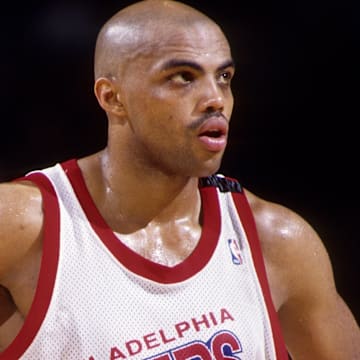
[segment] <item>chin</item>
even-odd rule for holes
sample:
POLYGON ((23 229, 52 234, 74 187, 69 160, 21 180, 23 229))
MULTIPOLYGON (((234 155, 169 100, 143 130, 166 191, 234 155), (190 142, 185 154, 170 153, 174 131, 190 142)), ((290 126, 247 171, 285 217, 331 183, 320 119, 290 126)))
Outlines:
POLYGON ((207 162, 200 167, 198 169, 196 177, 206 177, 214 174, 218 172, 220 168, 221 164, 221 161, 217 160, 217 161, 212 160, 207 162))

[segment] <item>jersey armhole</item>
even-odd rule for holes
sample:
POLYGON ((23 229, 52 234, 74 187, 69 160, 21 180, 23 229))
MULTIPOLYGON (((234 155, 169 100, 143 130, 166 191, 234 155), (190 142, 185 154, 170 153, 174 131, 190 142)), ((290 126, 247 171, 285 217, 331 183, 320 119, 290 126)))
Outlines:
POLYGON ((282 333, 277 313, 272 300, 262 252, 254 218, 248 201, 244 192, 239 193, 232 193, 232 195, 237 211, 245 230, 248 240, 254 265, 264 298, 265 303, 270 321, 271 328, 273 335, 276 357, 279 360, 288 360, 289 356, 282 333))

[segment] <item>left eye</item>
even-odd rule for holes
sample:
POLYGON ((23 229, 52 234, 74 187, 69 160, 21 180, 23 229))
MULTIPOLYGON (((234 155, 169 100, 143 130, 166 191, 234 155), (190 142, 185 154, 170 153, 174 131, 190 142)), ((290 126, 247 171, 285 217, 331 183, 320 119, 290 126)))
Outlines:
POLYGON ((230 83, 231 79, 232 79, 232 75, 231 73, 227 71, 228 72, 222 72, 219 76, 219 82, 223 84, 227 84, 230 83))

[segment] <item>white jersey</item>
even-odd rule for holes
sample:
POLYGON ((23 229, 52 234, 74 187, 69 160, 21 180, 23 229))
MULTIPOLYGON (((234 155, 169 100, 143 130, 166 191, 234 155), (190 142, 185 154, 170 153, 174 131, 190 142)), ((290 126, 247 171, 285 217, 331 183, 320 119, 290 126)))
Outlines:
POLYGON ((86 360, 139 359, 154 360, 288 359, 266 277, 264 264, 252 214, 243 191, 236 180, 215 176, 201 179, 199 185, 202 202, 203 221, 201 238, 192 253, 182 262, 175 266, 169 267, 148 260, 124 245, 107 225, 89 194, 76 160, 71 160, 47 169, 30 173, 26 177, 36 183, 42 191, 45 221, 44 228, 43 254, 39 279, 34 301, 22 329, 14 341, 2 355, 1 359, 63 359, 86 360))

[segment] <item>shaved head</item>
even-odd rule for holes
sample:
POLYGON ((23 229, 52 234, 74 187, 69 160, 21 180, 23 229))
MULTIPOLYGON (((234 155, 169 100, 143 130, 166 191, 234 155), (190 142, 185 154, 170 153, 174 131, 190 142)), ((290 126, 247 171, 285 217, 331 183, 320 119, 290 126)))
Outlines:
POLYGON ((145 55, 148 51, 153 51, 165 44, 171 38, 173 42, 179 28, 188 28, 200 24, 217 28, 221 33, 221 29, 208 17, 194 8, 180 2, 169 0, 144 0, 135 3, 121 10, 108 20, 101 29, 97 38, 95 53, 95 61, 94 65, 95 79, 102 77, 110 78, 119 74, 125 64, 140 55, 145 55))

